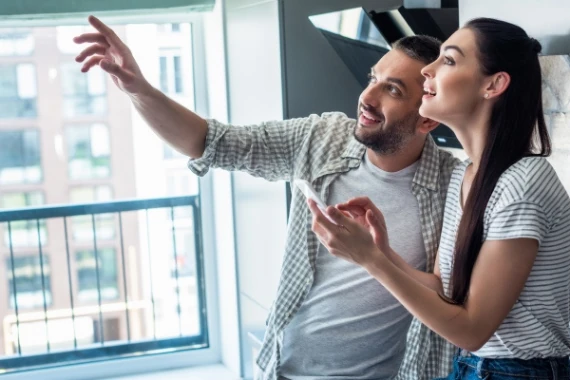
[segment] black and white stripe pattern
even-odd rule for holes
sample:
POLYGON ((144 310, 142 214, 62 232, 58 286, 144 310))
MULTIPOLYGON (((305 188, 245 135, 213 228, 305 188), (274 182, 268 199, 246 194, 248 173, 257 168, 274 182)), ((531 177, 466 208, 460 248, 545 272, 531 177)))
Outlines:
MULTIPOLYGON (((554 170, 545 158, 527 157, 510 167, 500 178, 486 208, 484 219, 484 240, 500 240, 518 238, 536 239, 539 243, 539 250, 534 265, 520 297, 509 314, 489 341, 474 354, 482 357, 495 358, 518 358, 523 359, 570 356, 570 199, 554 170)), ((457 229, 461 216, 460 197, 463 177, 469 162, 456 167, 451 179, 445 211, 440 251, 440 269, 444 287, 448 292, 457 229)))

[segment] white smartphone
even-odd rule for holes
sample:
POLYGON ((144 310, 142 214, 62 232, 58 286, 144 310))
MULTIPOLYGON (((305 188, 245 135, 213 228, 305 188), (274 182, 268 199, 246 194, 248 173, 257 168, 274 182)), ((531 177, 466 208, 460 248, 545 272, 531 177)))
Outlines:
POLYGON ((317 205, 324 215, 332 222, 336 224, 326 212, 327 205, 322 200, 318 194, 308 181, 300 179, 296 179, 292 182, 300 189, 300 191, 304 194, 307 199, 312 199, 317 205))

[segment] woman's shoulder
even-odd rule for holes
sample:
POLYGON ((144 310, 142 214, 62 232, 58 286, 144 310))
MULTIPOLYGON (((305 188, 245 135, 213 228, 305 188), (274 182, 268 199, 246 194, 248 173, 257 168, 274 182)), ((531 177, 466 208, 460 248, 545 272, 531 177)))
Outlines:
POLYGON ((536 185, 545 185, 544 181, 547 180, 559 179, 554 169, 545 157, 532 156, 530 157, 524 157, 509 167, 500 178, 499 182, 507 183, 516 187, 525 188, 536 185))
POLYGON ((568 196, 555 170, 545 157, 532 156, 523 158, 512 165, 503 173, 498 182, 495 190, 503 201, 514 202, 526 202, 544 205, 554 198, 568 196))

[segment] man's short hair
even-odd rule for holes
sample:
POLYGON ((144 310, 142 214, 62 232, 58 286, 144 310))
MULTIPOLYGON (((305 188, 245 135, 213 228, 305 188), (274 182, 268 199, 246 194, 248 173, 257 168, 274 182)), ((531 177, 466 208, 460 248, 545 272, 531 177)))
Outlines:
POLYGON ((440 53, 441 43, 438 39, 430 36, 422 35, 416 35, 412 36, 404 37, 396 41, 393 45, 393 49, 401 51, 411 58, 422 62, 427 65, 431 63, 437 59, 440 53))

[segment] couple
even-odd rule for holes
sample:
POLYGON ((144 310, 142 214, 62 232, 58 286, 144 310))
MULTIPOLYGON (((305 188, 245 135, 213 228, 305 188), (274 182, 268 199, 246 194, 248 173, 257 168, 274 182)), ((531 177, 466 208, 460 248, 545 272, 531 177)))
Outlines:
POLYGON ((426 36, 405 37, 372 68, 369 84, 360 97, 357 122, 337 113, 243 127, 236 127, 201 118, 154 89, 145 79, 127 46, 102 21, 89 17, 97 32, 75 37, 76 43, 92 43, 76 58, 85 72, 97 65, 110 74, 155 132, 179 151, 191 157, 189 168, 201 176, 211 167, 242 171, 271 180, 308 179, 328 204, 340 204, 325 211, 339 224, 332 224, 312 203, 306 204, 300 191, 294 189, 287 243, 279 289, 269 317, 265 340, 257 361, 264 379, 430 379, 448 374, 456 351, 451 379, 490 378, 565 379, 569 376, 570 200, 545 157, 551 149, 542 113, 540 68, 537 55, 541 45, 515 25, 489 19, 474 19, 443 44, 426 36), (441 120, 454 130, 470 159, 462 164, 437 147, 429 135, 441 120))

